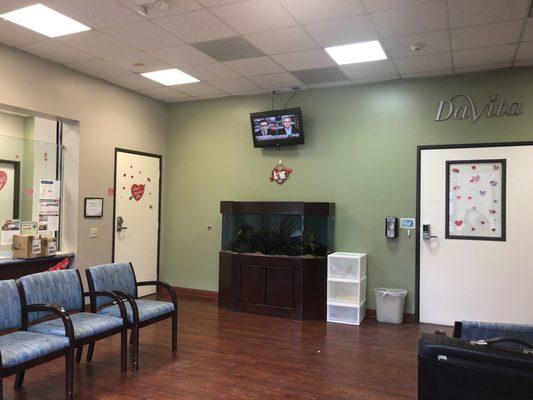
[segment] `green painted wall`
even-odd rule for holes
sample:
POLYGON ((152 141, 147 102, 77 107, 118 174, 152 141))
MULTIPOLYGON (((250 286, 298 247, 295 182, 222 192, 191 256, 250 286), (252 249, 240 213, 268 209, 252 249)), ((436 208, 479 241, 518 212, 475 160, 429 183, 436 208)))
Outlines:
MULTIPOLYGON (((221 239, 221 219, 219 205, 220 200, 281 200, 324 201, 336 203, 335 251, 368 252, 368 289, 369 307, 374 308, 373 289, 382 286, 409 289, 407 312, 414 312, 415 262, 415 237, 408 238, 404 231, 395 241, 384 238, 384 216, 414 217, 416 196, 416 145, 482 142, 533 140, 533 112, 528 106, 533 104, 533 70, 517 70, 428 79, 406 80, 361 86, 302 91, 291 101, 290 106, 300 106, 303 110, 306 145, 281 149, 253 149, 248 113, 270 109, 271 96, 237 97, 169 105, 169 130, 165 172, 166 217, 164 223, 165 264, 161 271, 162 278, 177 286, 210 290, 218 289, 218 255, 221 239), (488 102, 488 97, 497 93, 508 100, 524 102, 524 115, 515 118, 482 119, 475 124, 469 121, 434 122, 438 102, 462 91, 470 93, 480 105, 488 102), (280 186, 268 180, 270 171, 279 159, 295 170, 287 182, 280 186)), ((288 94, 277 96, 276 106, 282 108, 288 94)))

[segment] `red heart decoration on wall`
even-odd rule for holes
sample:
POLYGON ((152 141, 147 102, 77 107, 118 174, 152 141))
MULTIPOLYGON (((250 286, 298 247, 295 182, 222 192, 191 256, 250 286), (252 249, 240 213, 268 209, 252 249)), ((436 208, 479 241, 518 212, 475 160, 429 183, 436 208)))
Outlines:
POLYGON ((145 189, 145 185, 143 184, 140 185, 134 184, 131 187, 131 193, 133 197, 136 201, 138 201, 143 197, 145 189))
POLYGON ((3 189, 6 184, 8 179, 7 174, 5 171, 0 171, 0 192, 3 189))
POLYGON ((455 225, 459 227, 462 226, 463 222, 462 220, 455 220, 455 225))
POLYGON ((459 168, 454 168, 451 170, 455 173, 459 173, 460 172, 459 168))

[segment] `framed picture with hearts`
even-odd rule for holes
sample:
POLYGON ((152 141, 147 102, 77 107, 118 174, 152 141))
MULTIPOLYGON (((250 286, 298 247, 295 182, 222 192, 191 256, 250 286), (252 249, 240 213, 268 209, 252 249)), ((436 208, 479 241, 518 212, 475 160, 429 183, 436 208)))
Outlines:
POLYGON ((446 161, 446 239, 483 240, 506 241, 506 159, 487 159, 485 160, 464 160, 446 161))

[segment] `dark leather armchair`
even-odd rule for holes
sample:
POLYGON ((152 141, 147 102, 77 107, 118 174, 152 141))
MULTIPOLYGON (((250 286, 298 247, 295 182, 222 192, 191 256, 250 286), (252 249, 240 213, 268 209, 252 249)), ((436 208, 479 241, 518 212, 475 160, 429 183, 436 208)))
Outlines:
POLYGON ((529 332, 526 326, 499 324, 473 323, 464 321, 455 325, 453 339, 442 334, 434 335, 423 334, 419 341, 418 365, 419 369, 419 400, 469 400, 473 399, 494 400, 518 400, 533 399, 533 343, 527 341, 529 332), (518 337, 516 329, 526 335, 518 337))

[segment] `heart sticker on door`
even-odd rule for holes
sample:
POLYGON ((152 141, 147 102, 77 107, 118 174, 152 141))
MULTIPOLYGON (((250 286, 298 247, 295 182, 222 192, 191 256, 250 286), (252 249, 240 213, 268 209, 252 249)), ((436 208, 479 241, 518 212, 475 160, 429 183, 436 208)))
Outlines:
POLYGON ((138 184, 133 184, 131 187, 131 193, 133 197, 136 201, 138 201, 143 197, 145 190, 145 186, 144 184, 136 185, 138 184))
POLYGON ((7 173, 4 171, 0 171, 0 192, 3 189, 7 182, 8 178, 7 173))

